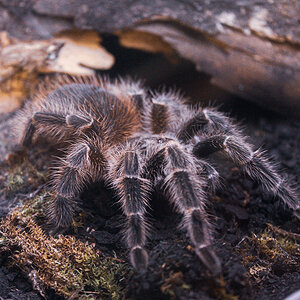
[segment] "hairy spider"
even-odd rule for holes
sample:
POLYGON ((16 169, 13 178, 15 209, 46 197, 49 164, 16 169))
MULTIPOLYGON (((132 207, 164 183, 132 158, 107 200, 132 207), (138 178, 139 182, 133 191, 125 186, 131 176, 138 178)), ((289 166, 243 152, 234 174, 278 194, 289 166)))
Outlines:
POLYGON ((219 179, 219 173, 205 158, 214 152, 221 151, 226 155, 254 180, 258 181, 265 190, 280 198, 300 219, 300 203, 294 191, 278 173, 265 154, 248 143, 238 127, 232 120, 222 113, 212 108, 191 108, 184 104, 181 95, 174 93, 150 93, 138 83, 127 80, 118 80, 114 82, 98 78, 71 78, 62 77, 56 82, 47 82, 48 87, 36 96, 36 100, 26 105, 18 117, 18 132, 21 144, 27 148, 39 136, 47 137, 49 141, 66 151, 53 172, 53 182, 51 186, 53 196, 49 205, 51 223, 56 233, 62 232, 69 227, 77 207, 76 198, 86 184, 103 179, 114 188, 119 196, 126 222, 125 236, 130 252, 130 260, 136 270, 141 271, 146 269, 148 262, 148 256, 145 249, 146 239, 149 230, 145 216, 151 193, 157 185, 162 186, 170 201, 183 216, 183 225, 195 247, 196 254, 213 273, 221 272, 221 264, 212 247, 212 230, 205 207, 208 200, 208 194, 217 187, 219 179))

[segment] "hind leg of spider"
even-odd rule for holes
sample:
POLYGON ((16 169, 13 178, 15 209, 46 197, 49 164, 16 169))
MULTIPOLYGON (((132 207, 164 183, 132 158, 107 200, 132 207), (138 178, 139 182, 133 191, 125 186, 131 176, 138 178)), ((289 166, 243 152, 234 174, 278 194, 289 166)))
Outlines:
POLYGON ((212 241, 211 226, 209 223, 207 214, 205 210, 206 194, 204 190, 205 184, 202 179, 198 176, 196 166, 192 156, 188 153, 178 144, 172 144, 165 147, 165 161, 166 165, 165 170, 166 176, 164 185, 165 184, 167 190, 171 201, 183 216, 183 225, 187 230, 191 240, 195 247, 195 251, 197 255, 209 270, 214 274, 219 274, 221 271, 221 264, 212 247, 212 241))
POLYGON ((72 146, 65 158, 60 161, 61 165, 57 167, 54 174, 52 192, 53 196, 49 205, 49 217, 50 225, 53 227, 52 234, 62 233, 64 231, 69 228, 73 218, 74 213, 77 208, 77 201, 75 200, 86 183, 92 179, 91 170, 94 169, 94 170, 103 168, 99 162, 99 159, 95 158, 96 155, 91 145, 85 142, 81 142, 72 146))
POLYGON ((145 218, 146 208, 148 204, 148 199, 150 191, 150 181, 141 177, 142 166, 139 151, 132 145, 122 151, 116 161, 111 172, 112 175, 110 180, 120 196, 120 202, 122 205, 123 212, 127 220, 127 227, 125 233, 126 241, 130 251, 130 260, 135 269, 139 272, 143 272, 146 270, 148 263, 148 256, 145 247, 147 232, 147 226, 145 218))
POLYGON ((252 150, 252 145, 248 144, 244 139, 238 136, 228 135, 216 135, 196 144, 193 149, 193 153, 197 158, 205 157, 210 154, 217 151, 222 151, 230 157, 235 163, 241 167, 244 172, 254 180, 258 181, 265 190, 280 198, 288 207, 292 209, 297 217, 300 218, 300 203, 299 198, 293 189, 289 185, 286 180, 281 177, 264 152, 257 150, 252 150))

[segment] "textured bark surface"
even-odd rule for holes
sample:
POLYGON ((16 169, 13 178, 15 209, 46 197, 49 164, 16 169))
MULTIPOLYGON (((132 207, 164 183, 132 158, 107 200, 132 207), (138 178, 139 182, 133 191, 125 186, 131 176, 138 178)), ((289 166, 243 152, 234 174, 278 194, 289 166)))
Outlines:
POLYGON ((233 1, 210 0, 206 1, 133 1, 113 1, 73 0, 51 1, 42 0, 16 1, 1 0, 0 23, 1 30, 6 30, 18 38, 24 39, 48 38, 55 32, 74 27, 95 29, 103 33, 118 31, 118 35, 122 36, 120 29, 131 28, 140 32, 154 33, 159 36, 170 45, 183 57, 195 63, 198 69, 210 75, 213 84, 241 97, 261 104, 275 110, 300 115, 300 28, 299 24, 300 8, 299 0, 258 1, 254 2, 249 0, 233 1))

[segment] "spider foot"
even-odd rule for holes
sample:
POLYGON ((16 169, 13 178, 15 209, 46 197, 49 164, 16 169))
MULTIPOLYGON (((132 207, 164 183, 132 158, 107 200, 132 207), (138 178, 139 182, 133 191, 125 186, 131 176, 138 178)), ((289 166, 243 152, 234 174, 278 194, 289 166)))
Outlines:
POLYGON ((58 237, 60 235, 65 233, 69 228, 69 226, 58 226, 49 231, 49 235, 53 236, 54 237, 58 237))
POLYGON ((293 215, 296 216, 300 221, 300 207, 298 207, 298 208, 294 210, 293 215))
POLYGON ((145 273, 147 269, 148 263, 148 255, 145 249, 141 248, 143 247, 138 247, 133 248, 130 253, 130 259, 133 266, 138 273, 145 273))
POLYGON ((199 248, 199 247, 195 249, 196 254, 210 271, 213 275, 218 275, 220 274, 222 270, 221 263, 219 259, 212 249, 212 247, 210 246, 204 246, 206 247, 199 248))
POLYGON ((50 235, 57 236, 64 233, 65 232, 69 229, 73 219, 74 212, 76 207, 76 203, 74 203, 74 199, 67 197, 65 197, 59 194, 56 194, 52 200, 48 209, 49 209, 49 226, 51 229, 49 232, 50 235))

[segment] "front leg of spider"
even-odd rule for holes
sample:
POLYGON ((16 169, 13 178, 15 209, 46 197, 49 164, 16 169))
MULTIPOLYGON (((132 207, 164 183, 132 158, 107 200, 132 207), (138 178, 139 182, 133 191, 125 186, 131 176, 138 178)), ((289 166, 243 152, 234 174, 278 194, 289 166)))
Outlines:
POLYGON ((295 215, 300 219, 300 202, 296 194, 286 181, 278 173, 270 161, 262 151, 258 150, 252 150, 252 145, 248 144, 244 139, 237 135, 236 136, 230 135, 217 135, 208 138, 196 144, 193 149, 193 153, 195 156, 200 158, 205 157, 214 152, 222 151, 226 154, 251 178, 261 184, 264 189, 274 195, 279 197, 287 206, 293 210, 295 215))
POLYGON ((151 189, 150 180, 141 177, 143 167, 140 154, 134 145, 129 145, 128 147, 123 149, 112 166, 111 177, 110 181, 120 196, 120 201, 124 215, 127 217, 125 236, 127 244, 130 250, 130 259, 132 264, 137 271, 142 273, 146 271, 148 263, 148 255, 145 249, 146 238, 147 234, 147 224, 145 218, 146 208, 148 204, 148 200, 151 189))
POLYGON ((180 130, 178 131, 177 136, 178 140, 182 143, 189 143, 191 139, 199 134, 204 135, 202 134, 209 135, 219 133, 238 132, 237 128, 230 120, 227 116, 222 113, 216 111, 216 110, 208 108, 203 108, 205 109, 201 109, 192 115, 190 119, 184 123, 180 130))
POLYGON ((72 221, 75 210, 76 212, 77 204, 75 200, 86 183, 90 181, 91 178, 90 173, 92 168, 91 155, 92 152, 91 147, 88 143, 82 142, 72 146, 65 158, 60 160, 60 165, 55 170, 53 178, 52 197, 49 207, 50 217, 50 222, 53 228, 50 234, 58 234, 63 232, 68 229, 72 221))
POLYGON ((212 241, 211 226, 209 223, 207 214, 205 210, 206 194, 204 190, 206 183, 201 179, 197 173, 197 167, 192 157, 179 143, 171 142, 166 145, 164 150, 165 158, 165 169, 164 169, 166 176, 164 183, 169 196, 169 199, 183 216, 183 227, 186 228, 190 238, 195 247, 195 251, 197 255, 209 270, 214 274, 219 274, 221 271, 221 264, 212 247, 212 241))

